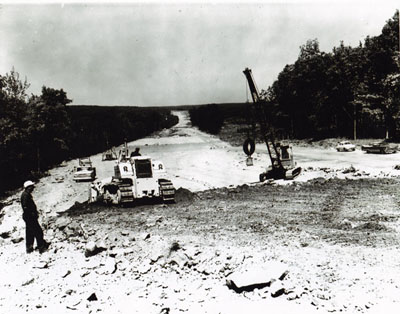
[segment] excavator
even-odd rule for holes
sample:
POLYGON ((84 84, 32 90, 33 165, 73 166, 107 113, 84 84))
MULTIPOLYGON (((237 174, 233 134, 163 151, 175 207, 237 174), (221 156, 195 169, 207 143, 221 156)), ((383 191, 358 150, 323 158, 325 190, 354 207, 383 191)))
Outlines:
MULTIPOLYGON (((274 130, 268 121, 266 101, 260 95, 254 80, 251 69, 247 68, 243 71, 248 83, 253 102, 249 109, 251 123, 253 131, 253 137, 258 129, 262 138, 266 144, 271 163, 265 171, 258 176, 261 183, 268 179, 282 179, 291 180, 298 176, 301 172, 301 167, 296 166, 293 157, 292 148, 290 144, 275 141, 274 130)), ((249 137, 248 136, 243 145, 243 149, 247 157, 247 165, 252 165, 252 160, 251 155, 255 152, 255 140, 249 137)))

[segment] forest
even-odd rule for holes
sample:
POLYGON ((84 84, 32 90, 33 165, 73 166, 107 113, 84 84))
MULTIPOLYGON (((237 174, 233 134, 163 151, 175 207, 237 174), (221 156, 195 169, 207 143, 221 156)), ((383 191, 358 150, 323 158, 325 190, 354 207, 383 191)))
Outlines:
MULTIPOLYGON (((399 35, 399 11, 384 24, 381 35, 373 37, 368 36, 355 47, 347 46, 342 42, 330 52, 320 51, 318 39, 311 39, 299 48, 299 56, 295 62, 284 67, 272 85, 260 91, 267 118, 277 134, 282 137, 296 139, 320 139, 332 137, 346 137, 351 139, 364 138, 385 138, 398 141, 400 137, 400 68, 399 35)), ((200 128, 214 134, 220 129, 225 119, 244 124, 249 123, 248 104, 211 104, 191 110, 192 123, 200 128)), ((258 69, 252 69, 254 73, 258 69)), ((260 87, 262 82, 258 82, 260 87)))
POLYGON ((18 72, 13 69, 8 73, 0 77, 0 195, 8 190, 19 187, 26 180, 36 180, 45 174, 47 170, 65 160, 87 156, 101 152, 111 147, 146 136, 157 130, 168 128, 177 123, 178 118, 171 115, 170 110, 163 108, 119 107, 81 106, 72 105, 65 91, 43 86, 41 95, 26 95, 29 84, 26 79, 22 80, 18 72))

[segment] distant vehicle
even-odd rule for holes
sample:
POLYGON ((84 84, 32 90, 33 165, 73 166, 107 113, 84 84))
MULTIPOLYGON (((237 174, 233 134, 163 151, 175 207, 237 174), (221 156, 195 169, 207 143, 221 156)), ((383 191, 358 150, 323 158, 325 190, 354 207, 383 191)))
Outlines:
POLYGON ((362 145, 361 150, 366 151, 366 153, 385 154, 397 153, 397 145, 394 145, 383 141, 381 142, 377 142, 370 144, 366 145, 362 145))
POLYGON ((342 141, 341 143, 340 141, 336 147, 336 150, 339 152, 348 152, 355 151, 356 147, 356 146, 349 141, 342 141))
POLYGON ((112 148, 108 150, 102 154, 102 161, 115 160, 117 159, 117 155, 113 148, 112 148))
POLYGON ((92 166, 92 161, 91 163, 90 157, 86 158, 79 158, 79 166, 92 166))
POLYGON ((85 159, 79 159, 79 166, 75 167, 74 170, 73 180, 77 182, 80 181, 92 181, 96 179, 96 168, 92 166, 92 163, 89 157, 85 159))

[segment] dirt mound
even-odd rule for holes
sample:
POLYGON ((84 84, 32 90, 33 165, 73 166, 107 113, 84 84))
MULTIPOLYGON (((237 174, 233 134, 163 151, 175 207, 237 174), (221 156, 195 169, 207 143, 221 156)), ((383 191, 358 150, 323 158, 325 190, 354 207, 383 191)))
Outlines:
POLYGON ((175 193, 175 200, 177 203, 182 202, 186 202, 195 200, 196 194, 187 189, 183 188, 178 188, 175 193))
POLYGON ((388 228, 384 225, 380 223, 376 222, 369 222, 362 224, 356 227, 356 229, 360 230, 364 230, 381 231, 388 231, 388 228))

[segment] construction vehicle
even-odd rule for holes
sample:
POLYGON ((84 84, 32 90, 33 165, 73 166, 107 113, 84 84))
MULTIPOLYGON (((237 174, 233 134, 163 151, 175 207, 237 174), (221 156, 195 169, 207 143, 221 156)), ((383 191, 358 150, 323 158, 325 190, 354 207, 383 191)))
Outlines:
MULTIPOLYGON (((301 171, 301 167, 297 167, 293 157, 291 144, 275 141, 274 130, 269 122, 268 111, 266 104, 266 100, 260 96, 259 92, 252 75, 251 69, 246 68, 243 72, 247 79, 253 102, 250 108, 250 116, 254 138, 256 137, 256 130, 259 130, 261 137, 266 144, 271 163, 265 171, 259 175, 259 180, 263 182, 268 179, 292 179, 299 175, 301 171)), ((246 165, 252 165, 252 159, 251 155, 255 152, 255 140, 249 137, 248 137, 243 145, 243 149, 247 156, 246 165)))
POLYGON ((174 202, 175 198, 175 190, 171 181, 163 177, 165 173, 165 168, 162 162, 153 160, 149 157, 145 156, 140 156, 128 157, 128 151, 126 146, 120 153, 120 158, 114 168, 114 174, 113 176, 91 184, 89 196, 89 203, 101 201, 110 204, 117 204, 130 203, 138 199, 159 199, 165 202, 174 202))
POLYGON ((74 172, 73 179, 75 182, 84 181, 91 181, 95 180, 96 176, 96 168, 94 167, 93 166, 91 161, 90 158, 83 158, 78 161, 79 166, 74 167, 74 172))
POLYGON ((375 142, 371 144, 363 145, 361 146, 361 150, 367 152, 365 153, 380 154, 388 154, 395 153, 399 150, 398 149, 397 145, 391 144, 384 141, 380 141, 382 142, 375 142))
POLYGON ((116 160, 118 158, 116 153, 114 149, 115 148, 112 148, 106 151, 102 154, 102 161, 116 160))

